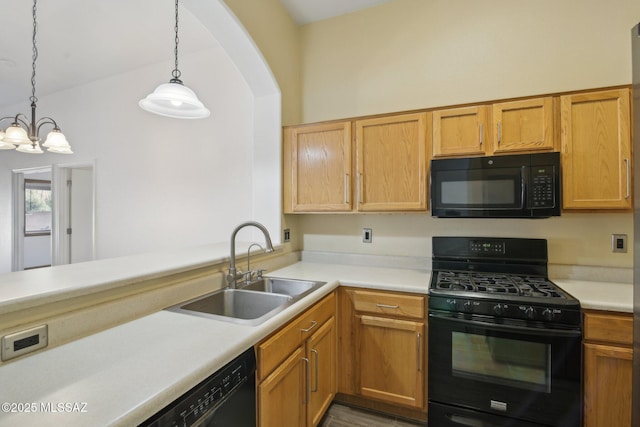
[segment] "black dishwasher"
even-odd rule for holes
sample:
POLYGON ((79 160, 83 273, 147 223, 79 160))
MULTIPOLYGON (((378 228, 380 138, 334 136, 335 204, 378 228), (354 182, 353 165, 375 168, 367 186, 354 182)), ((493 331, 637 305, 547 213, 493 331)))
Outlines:
POLYGON ((249 349, 161 410, 140 425, 142 427, 189 427, 194 425, 212 427, 256 427, 255 373, 256 365, 254 349, 249 349))

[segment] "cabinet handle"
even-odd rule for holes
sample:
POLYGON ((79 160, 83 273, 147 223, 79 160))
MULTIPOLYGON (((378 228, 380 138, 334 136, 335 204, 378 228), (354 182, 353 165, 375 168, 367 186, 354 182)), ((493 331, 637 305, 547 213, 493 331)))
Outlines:
POLYGON ((391 305, 381 304, 377 303, 376 306, 380 308, 394 309, 398 309, 399 307, 399 305, 391 305))
POLYGON ((483 124, 480 124, 479 129, 479 145, 482 146, 483 142, 483 124))
POLYGON ((316 321, 311 321, 311 326, 309 328, 305 329, 301 329, 301 332, 306 332, 304 333, 311 331, 316 326, 318 322, 316 321))
POLYGON ((421 335, 419 332, 417 335, 417 346, 416 355, 417 369, 419 373, 421 370, 421 335))
POLYGON ((310 400, 310 362, 308 358, 304 357, 301 359, 305 362, 306 366, 306 384, 305 399, 303 402, 304 406, 308 404, 310 400))
POLYGON ((362 184, 362 173, 359 173, 358 176, 358 203, 359 205, 363 203, 362 184))
POLYGON ((626 158, 624 159, 626 170, 626 194, 625 199, 629 199, 630 197, 630 179, 631 175, 630 170, 630 160, 626 158))
POLYGON ((501 123, 502 122, 498 122, 497 126, 498 136, 498 145, 500 145, 502 136, 501 123))
POLYGON ((344 202, 345 204, 349 204, 349 173, 345 173, 344 180, 344 202))
POLYGON ((311 352, 314 354, 315 358, 315 387, 310 391, 313 392, 317 392, 318 390, 319 376, 319 367, 318 369, 319 363, 319 354, 317 350, 315 349, 311 349, 311 352))

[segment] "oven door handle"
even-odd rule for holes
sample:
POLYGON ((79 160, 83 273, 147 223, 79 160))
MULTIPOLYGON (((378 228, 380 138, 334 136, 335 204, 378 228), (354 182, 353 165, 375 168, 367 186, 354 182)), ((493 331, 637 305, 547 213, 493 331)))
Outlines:
POLYGON ((446 416, 453 424, 460 425, 470 427, 499 427, 498 425, 474 418, 453 414, 448 413, 446 416))
POLYGON ((525 333, 530 335, 543 336, 579 337, 581 337, 582 334, 580 330, 569 330, 549 329, 545 329, 528 327, 511 325, 490 323, 481 321, 454 318, 437 313, 429 312, 429 317, 450 321, 467 325, 480 327, 497 331, 504 331, 525 333))

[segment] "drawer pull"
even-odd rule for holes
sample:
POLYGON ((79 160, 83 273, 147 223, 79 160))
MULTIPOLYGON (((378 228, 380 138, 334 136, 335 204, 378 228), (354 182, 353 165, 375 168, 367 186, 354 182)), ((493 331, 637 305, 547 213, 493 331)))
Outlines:
POLYGON ((399 305, 391 305, 381 304, 377 303, 376 306, 380 308, 394 309, 398 309, 399 307, 399 305))
POLYGON ((301 332, 305 332, 305 333, 310 331, 316 327, 318 323, 317 321, 311 321, 311 325, 310 327, 305 329, 301 329, 301 332))

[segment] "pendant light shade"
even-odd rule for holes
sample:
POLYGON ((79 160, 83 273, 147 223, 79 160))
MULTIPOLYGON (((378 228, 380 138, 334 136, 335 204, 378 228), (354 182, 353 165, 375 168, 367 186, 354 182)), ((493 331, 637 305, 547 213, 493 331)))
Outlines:
POLYGON ((29 154, 42 154, 43 152, 38 143, 36 142, 37 143, 29 144, 25 144, 19 145, 16 149, 16 151, 29 154))
POLYGON ((175 67, 172 73, 172 78, 169 83, 161 84, 150 94, 145 98, 139 101, 139 106, 146 111, 157 114, 162 116, 185 119, 196 119, 205 118, 210 116, 210 112, 203 104, 192 90, 184 85, 180 79, 181 73, 178 67, 178 45, 179 41, 178 32, 178 0, 175 0, 175 44, 174 53, 175 67))
POLYGON ((139 102, 139 106, 146 111, 168 117, 188 119, 196 119, 210 117, 210 112, 197 97, 193 90, 187 87, 178 79, 173 79, 168 83, 160 84, 153 92, 139 102))
POLYGON ((55 128, 47 135, 46 141, 42 145, 48 149, 48 151, 61 154, 72 154, 71 148, 66 138, 62 132, 59 129, 55 128))
POLYGON ((2 141, 6 143, 17 145, 33 144, 29 137, 25 129, 21 126, 15 123, 8 127, 2 141))

